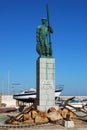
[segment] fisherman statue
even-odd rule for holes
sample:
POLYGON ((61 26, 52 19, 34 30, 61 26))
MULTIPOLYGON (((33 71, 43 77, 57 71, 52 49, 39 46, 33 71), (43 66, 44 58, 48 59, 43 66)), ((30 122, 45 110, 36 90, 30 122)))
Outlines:
POLYGON ((36 42, 37 40, 36 50, 40 57, 52 57, 52 46, 50 33, 53 33, 53 30, 49 23, 49 18, 48 9, 48 5, 47 8, 47 20, 46 18, 42 18, 42 25, 40 25, 37 27, 36 34, 36 42), (48 20, 48 26, 46 23, 48 20))

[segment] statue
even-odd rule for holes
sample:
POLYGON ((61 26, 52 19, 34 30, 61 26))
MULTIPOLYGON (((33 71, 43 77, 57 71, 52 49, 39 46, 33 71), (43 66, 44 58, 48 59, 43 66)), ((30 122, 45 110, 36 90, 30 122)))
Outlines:
MULTIPOLYGON (((41 57, 47 57, 52 56, 52 51, 51 40, 50 33, 53 33, 53 30, 49 23, 49 17, 47 17, 48 18, 48 26, 47 23, 46 25, 47 19, 45 18, 42 18, 42 25, 40 25, 37 27, 36 34, 36 42, 37 40, 36 50, 40 56, 41 57)), ((48 16, 48 9, 47 11, 47 16, 48 16)))

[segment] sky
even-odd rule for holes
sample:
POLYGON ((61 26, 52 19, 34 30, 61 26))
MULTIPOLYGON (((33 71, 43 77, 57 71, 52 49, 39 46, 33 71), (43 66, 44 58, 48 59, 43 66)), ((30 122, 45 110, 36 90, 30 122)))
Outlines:
POLYGON ((53 57, 55 58, 55 84, 57 89, 59 85, 60 86, 63 86, 63 90, 62 95, 72 95, 70 96, 77 95, 87 95, 87 0, 0 0, 0 93, 5 93, 10 92, 8 93, 18 92, 22 90, 28 89, 32 87, 36 89, 36 61, 38 57, 38 55, 36 51, 36 30, 37 26, 41 24, 41 20, 43 17, 47 17, 46 10, 46 4, 48 3, 49 7, 50 19, 50 23, 54 31, 51 37, 53 53, 53 57))

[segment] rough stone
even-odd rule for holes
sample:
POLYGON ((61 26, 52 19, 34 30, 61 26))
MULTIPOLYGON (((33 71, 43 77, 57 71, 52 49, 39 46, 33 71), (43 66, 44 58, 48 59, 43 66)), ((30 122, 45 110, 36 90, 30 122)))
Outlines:
POLYGON ((24 114, 23 117, 24 122, 25 121, 31 119, 30 115, 28 114, 24 114))
POLYGON ((32 115, 33 120, 38 114, 38 112, 34 110, 33 110, 31 115, 32 115))
POLYGON ((56 121, 62 119, 62 116, 58 113, 55 111, 56 112, 51 112, 47 114, 47 116, 50 120, 51 121, 56 121))
POLYGON ((35 118, 35 123, 37 124, 48 123, 49 121, 47 117, 43 117, 39 115, 38 114, 35 118))

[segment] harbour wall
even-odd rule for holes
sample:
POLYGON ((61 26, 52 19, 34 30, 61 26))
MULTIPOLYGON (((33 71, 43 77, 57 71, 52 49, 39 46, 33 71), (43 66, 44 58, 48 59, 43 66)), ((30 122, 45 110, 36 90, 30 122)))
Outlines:
POLYGON ((87 96, 60 96, 60 99, 66 100, 72 97, 74 97, 78 99, 83 99, 87 100, 87 96))

